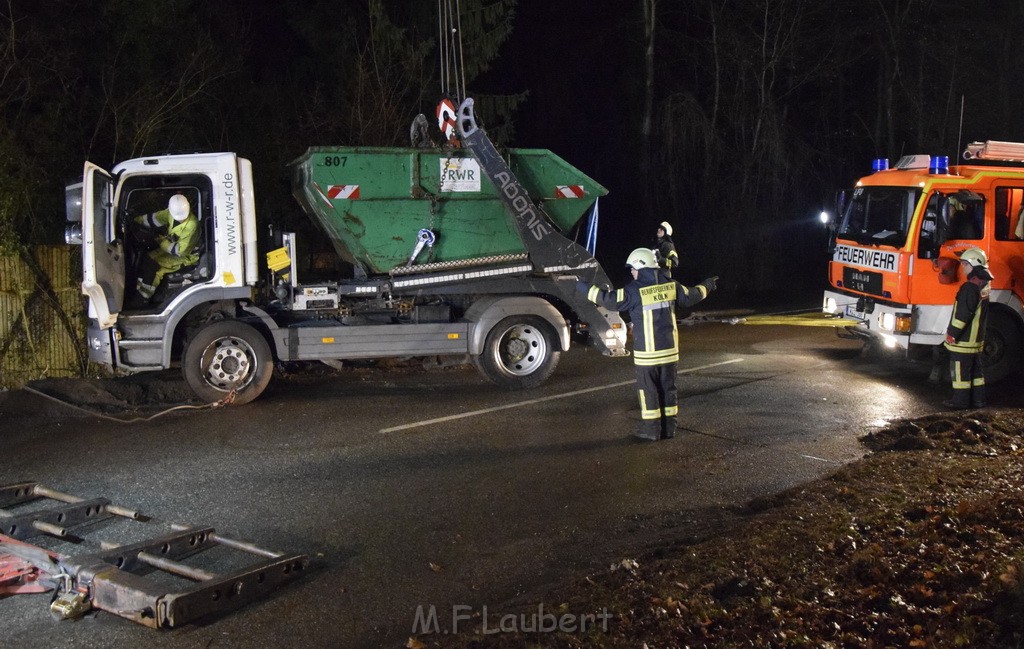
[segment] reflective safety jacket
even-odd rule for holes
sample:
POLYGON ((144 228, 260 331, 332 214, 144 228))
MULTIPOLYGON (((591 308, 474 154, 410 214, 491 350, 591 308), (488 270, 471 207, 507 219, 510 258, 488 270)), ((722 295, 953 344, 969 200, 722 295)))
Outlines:
POLYGON ((154 213, 145 214, 135 218, 136 222, 144 226, 155 230, 159 230, 158 241, 159 250, 169 256, 179 258, 180 264, 185 266, 197 264, 199 257, 196 249, 199 242, 199 230, 197 217, 191 212, 185 220, 179 222, 175 221, 168 210, 164 209, 154 213))
POLYGON ((669 271, 669 276, 679 264, 679 257, 672 240, 669 236, 656 239, 656 250, 658 254, 658 261, 661 266, 669 271))
POLYGON ((947 335, 955 339, 954 343, 945 342, 944 346, 951 352, 964 353, 978 353, 983 350, 988 311, 988 296, 983 294, 983 287, 973 281, 968 280, 961 285, 957 294, 950 322, 947 329, 947 335))
POLYGON ((709 290, 703 285, 686 287, 675 281, 664 281, 659 278, 657 269, 640 269, 638 277, 624 288, 613 291, 603 290, 595 286, 589 286, 586 299, 609 310, 628 312, 633 324, 634 352, 634 364, 644 366, 652 366, 677 362, 679 358, 678 333, 674 308, 692 306, 707 297, 709 290))

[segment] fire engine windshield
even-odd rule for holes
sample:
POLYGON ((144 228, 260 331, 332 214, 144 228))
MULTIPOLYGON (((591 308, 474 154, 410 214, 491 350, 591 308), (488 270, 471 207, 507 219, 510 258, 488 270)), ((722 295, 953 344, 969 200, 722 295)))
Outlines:
POLYGON ((839 237, 852 240, 865 245, 873 244, 900 247, 905 243, 912 216, 921 194, 918 188, 873 186, 856 188, 844 210, 837 233, 839 237))

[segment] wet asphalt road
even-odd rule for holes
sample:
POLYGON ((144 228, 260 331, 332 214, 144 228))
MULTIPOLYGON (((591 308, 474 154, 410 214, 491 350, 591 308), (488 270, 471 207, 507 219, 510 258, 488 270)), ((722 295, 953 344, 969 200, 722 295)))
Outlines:
MULTIPOLYGON (((153 522, 106 525, 89 537, 124 541, 144 537, 171 521, 210 525, 223 533, 283 551, 307 553, 313 562, 303 579, 244 609, 171 631, 156 632, 103 612, 73 623, 51 621, 45 594, 0 599, 0 647, 401 647, 410 635, 417 606, 436 606, 442 629, 450 626, 453 605, 500 612, 516 604, 535 604, 551 584, 648 551, 667 541, 705 538, 735 523, 743 503, 822 476, 863 455, 856 437, 889 419, 935 412, 944 393, 926 383, 927 366, 865 361, 856 342, 838 339, 830 329, 707 325, 682 329, 684 355, 680 365, 680 435, 673 441, 633 444, 627 436, 639 419, 629 359, 604 359, 589 349, 573 348, 545 387, 511 394, 489 385, 470 368, 364 370, 276 381, 262 399, 246 407, 170 414, 148 423, 125 426, 83 416, 25 393, 0 394, 0 436, 4 447, 0 484, 30 479, 80 496, 101 496, 154 516, 153 522)), ((1016 406, 1006 391, 995 390, 993 405, 1016 406)), ((53 543, 54 550, 74 552, 67 544, 53 543)))

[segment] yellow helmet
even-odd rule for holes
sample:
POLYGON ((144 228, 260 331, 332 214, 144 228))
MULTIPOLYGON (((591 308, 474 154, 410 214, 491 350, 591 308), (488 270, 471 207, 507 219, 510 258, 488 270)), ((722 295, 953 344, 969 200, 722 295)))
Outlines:
POLYGON ((658 264, 655 256, 652 250, 647 248, 639 248, 631 252, 627 259, 626 264, 629 267, 638 270, 646 268, 657 268, 658 264))
POLYGON ((673 234, 673 229, 671 225, 666 221, 664 221, 659 224, 659 228, 664 230, 669 237, 673 234))

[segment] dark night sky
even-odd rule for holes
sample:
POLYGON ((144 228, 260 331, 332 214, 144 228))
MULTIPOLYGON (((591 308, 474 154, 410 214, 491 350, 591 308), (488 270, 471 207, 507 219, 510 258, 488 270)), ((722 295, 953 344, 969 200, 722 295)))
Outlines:
MULTIPOLYGON (((805 165, 805 175, 789 181, 789 192, 778 207, 749 212, 756 218, 777 223, 766 231, 782 246, 792 246, 791 258, 802 258, 800 282, 813 288, 819 282, 805 270, 811 266, 825 267, 827 234, 814 220, 819 209, 831 208, 835 192, 868 172, 872 156, 896 157, 909 153, 947 154, 953 161, 971 139, 1024 139, 1024 130, 1007 103, 994 98, 1020 74, 1001 31, 1006 26, 998 14, 1021 22, 1021 2, 969 3, 939 7, 940 3, 900 2, 886 6, 892 11, 916 7, 896 37, 903 77, 895 83, 893 143, 878 142, 877 120, 884 95, 879 93, 887 73, 884 34, 879 34, 878 10, 828 1, 815 20, 828 21, 828 31, 800 36, 817 38, 793 59, 808 69, 788 68, 784 73, 798 83, 804 73, 817 75, 786 98, 783 139, 793 148, 774 163, 778 167, 805 165), (844 50, 830 47, 860 29, 866 30, 844 50), (965 100, 965 119, 960 129, 960 96, 965 100)), ((520 3, 512 36, 492 68, 470 91, 495 92, 529 90, 529 98, 517 113, 514 146, 549 148, 608 188, 611 194, 602 201, 602 235, 598 256, 607 267, 635 246, 650 244, 652 224, 664 219, 677 224, 677 243, 682 254, 719 246, 707 229, 687 223, 720 218, 712 198, 703 203, 704 212, 678 199, 672 207, 644 206, 639 197, 641 185, 639 127, 643 41, 639 3, 549 1, 520 3)), ((662 93, 671 87, 701 96, 700 61, 684 57, 706 47, 709 34, 703 25, 671 2, 663 2, 656 78, 662 93), (688 48, 668 41, 692 38, 688 48)), ((698 196, 713 187, 694 170, 691 174, 673 178, 698 196)), ((656 163, 651 168, 651 182, 658 192, 674 172, 656 163)), ((740 6, 714 3, 724 8, 724 17, 736 15, 740 6)), ((780 76, 775 90, 782 98, 788 80, 780 76)), ((771 4, 792 10, 803 5, 799 2, 771 4)), ((715 254, 704 254, 702 266, 712 265, 715 254)), ((740 49, 754 56, 756 40, 740 49)), ((665 136, 656 129, 654 139, 665 136)))
MULTIPOLYGON (((805 269, 825 261, 825 236, 808 223, 837 191, 868 171, 871 157, 943 152, 956 159, 958 145, 974 139, 1023 140, 1024 53, 1015 36, 1024 30, 1024 5, 1019 1, 899 0, 859 3, 839 0, 659 1, 652 139, 647 153, 639 128, 643 116, 644 48, 641 1, 520 0, 512 33, 484 74, 470 84, 470 95, 530 93, 516 113, 511 146, 550 149, 609 189, 603 203, 599 260, 617 266, 632 247, 650 243, 656 223, 666 219, 677 225, 680 252, 696 273, 721 272, 762 291, 799 279, 809 286, 821 283, 805 269), (765 56, 766 34, 787 36, 777 54, 765 56), (963 134, 958 133, 961 96, 967 97, 963 134), (753 261, 765 270, 754 278, 743 266, 753 261)), ((387 0, 383 5, 411 47, 370 48, 372 29, 368 0, 312 0, 294 5, 263 0, 43 3, 15 0, 17 46, 1 99, 0 159, 19 163, 0 167, 0 193, 7 187, 19 214, 60 215, 59 190, 86 157, 105 165, 134 155, 185 150, 236 150, 255 162, 261 212, 271 215, 297 211, 288 193, 286 164, 312 145, 404 145, 414 114, 432 110, 442 88, 422 86, 421 62, 436 55, 414 47, 436 36, 436 0, 387 0), (181 84, 188 58, 195 54, 206 75, 201 95, 155 121, 148 119, 181 84), (163 46, 185 29, 193 47, 177 50, 163 46), (388 67, 382 84, 375 76, 378 61, 388 67)), ((24 222, 28 241, 51 241, 61 224, 57 218, 24 222)))
POLYGON ((634 131, 640 112, 630 105, 628 69, 636 69, 642 44, 630 38, 628 30, 623 27, 623 3, 593 2, 581 8, 581 3, 554 0, 544 3, 523 1, 517 10, 515 29, 491 70, 484 74, 476 85, 481 92, 530 92, 526 101, 517 112, 513 146, 550 149, 609 189, 609 195, 601 200, 601 238, 598 250, 624 254, 623 248, 649 244, 654 232, 634 232, 636 207, 630 205, 631 185, 635 188, 638 151, 634 143, 621 144, 624 133, 634 131), (611 245, 616 239, 624 245, 611 245))

